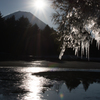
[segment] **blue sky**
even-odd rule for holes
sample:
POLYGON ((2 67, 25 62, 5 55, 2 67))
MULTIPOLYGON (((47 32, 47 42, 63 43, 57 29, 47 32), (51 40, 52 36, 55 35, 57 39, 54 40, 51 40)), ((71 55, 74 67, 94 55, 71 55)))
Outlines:
POLYGON ((45 0, 46 4, 46 7, 42 10, 44 11, 40 10, 37 10, 36 7, 35 9, 33 4, 35 0, 0 0, 0 10, 3 16, 5 16, 11 13, 18 11, 25 11, 30 12, 40 19, 51 27, 55 27, 53 28, 57 27, 52 23, 54 22, 51 22, 52 16, 51 18, 52 14, 53 12, 54 14, 54 11, 51 7, 51 0, 45 0))

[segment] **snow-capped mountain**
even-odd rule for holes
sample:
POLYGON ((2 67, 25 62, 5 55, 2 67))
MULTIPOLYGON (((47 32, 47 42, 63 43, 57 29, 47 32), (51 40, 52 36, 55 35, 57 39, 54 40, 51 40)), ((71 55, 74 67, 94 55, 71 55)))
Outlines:
POLYGON ((12 17, 14 15, 16 20, 18 20, 20 17, 24 16, 25 18, 29 18, 28 19, 32 25, 37 24, 40 29, 44 29, 46 25, 46 24, 39 19, 31 13, 29 12, 18 11, 18 12, 13 13, 8 15, 4 17, 6 19, 12 17))

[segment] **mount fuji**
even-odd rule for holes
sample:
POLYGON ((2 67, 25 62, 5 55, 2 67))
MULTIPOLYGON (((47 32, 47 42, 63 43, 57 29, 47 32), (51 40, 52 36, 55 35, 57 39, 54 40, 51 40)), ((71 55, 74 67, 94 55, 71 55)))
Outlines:
POLYGON ((23 17, 28 18, 29 21, 32 25, 37 24, 40 29, 44 29, 46 26, 46 24, 39 19, 31 13, 30 12, 18 11, 19 12, 15 12, 4 17, 5 19, 9 18, 13 16, 15 16, 15 20, 18 20, 20 17, 25 16, 23 17))

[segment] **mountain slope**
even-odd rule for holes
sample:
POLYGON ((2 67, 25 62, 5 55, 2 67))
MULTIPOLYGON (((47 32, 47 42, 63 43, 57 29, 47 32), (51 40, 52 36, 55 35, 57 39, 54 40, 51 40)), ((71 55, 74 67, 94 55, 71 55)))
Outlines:
POLYGON ((40 29, 44 29, 46 25, 46 24, 39 19, 31 13, 29 12, 18 11, 18 12, 13 13, 4 17, 6 19, 12 17, 14 15, 16 20, 17 20, 21 17, 24 16, 25 18, 29 18, 28 19, 32 25, 37 24, 40 29))

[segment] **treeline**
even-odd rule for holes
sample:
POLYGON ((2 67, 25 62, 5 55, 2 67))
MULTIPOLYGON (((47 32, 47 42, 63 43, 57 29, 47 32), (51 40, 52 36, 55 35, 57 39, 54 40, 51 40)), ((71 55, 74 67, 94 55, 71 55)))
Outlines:
POLYGON ((12 18, 4 19, 1 13, 0 16, 0 53, 5 53, 15 55, 29 55, 38 56, 42 56, 47 55, 45 56, 53 55, 57 55, 60 53, 56 50, 58 50, 58 46, 56 42, 55 42, 57 35, 56 36, 55 31, 54 29, 49 27, 48 25, 42 30, 40 30, 38 26, 36 25, 38 24, 32 25, 26 17, 25 19, 23 15, 19 20, 15 20, 15 16, 10 17, 12 18))
MULTIPOLYGON (((62 42, 57 41, 58 36, 53 28, 51 28, 47 25, 43 30, 39 29, 40 28, 36 25, 38 24, 33 25, 30 23, 28 19, 23 17, 23 15, 19 20, 15 20, 15 16, 10 17, 12 18, 4 19, 1 13, 0 14, 0 55, 5 54, 19 56, 24 56, 22 55, 28 56, 26 55, 39 56, 52 56, 59 55, 61 49, 60 49, 62 42)), ((90 46, 90 57, 100 57, 100 51, 96 46, 96 41, 94 40, 92 44, 90 46)), ((66 51, 64 55, 74 55, 74 53, 73 49, 69 48, 71 49, 66 49, 66 51)), ((79 56, 81 56, 81 50, 79 53, 79 56)))

